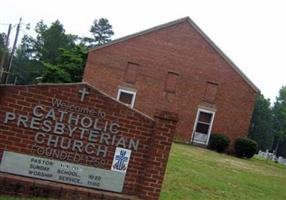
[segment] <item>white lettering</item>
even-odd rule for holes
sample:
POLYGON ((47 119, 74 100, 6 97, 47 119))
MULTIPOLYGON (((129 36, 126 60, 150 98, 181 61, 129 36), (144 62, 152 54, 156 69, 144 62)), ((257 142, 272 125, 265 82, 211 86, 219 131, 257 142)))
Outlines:
POLYGON ((123 136, 122 135, 118 141, 117 140, 116 146, 120 146, 121 147, 126 148, 126 142, 123 136))
POLYGON ((58 121, 62 122, 64 118, 65 114, 67 114, 67 112, 63 111, 59 111, 60 113, 60 120, 58 121))
POLYGON ((54 109, 51 109, 47 114, 45 117, 45 119, 52 118, 54 120, 56 120, 55 113, 54 109))
POLYGON ((70 124, 78 125, 79 117, 79 115, 74 116, 74 113, 70 113, 68 121, 69 125, 70 124), (75 123, 72 123, 73 122, 75 123))
POLYGON ((45 132, 50 132, 52 129, 52 122, 48 120, 44 120, 43 123, 42 128, 41 129, 45 132))
POLYGON ((88 154, 92 154, 95 152, 93 150, 89 150, 90 146, 94 148, 95 148, 95 145, 91 143, 87 143, 89 144, 86 144, 85 148, 85 152, 88 154))
POLYGON ((110 132, 115 134, 119 132, 118 128, 121 126, 117 123, 111 123, 110 126, 110 132))
POLYGON ((73 127, 72 129, 70 125, 68 125, 69 135, 69 137, 73 137, 72 136, 74 132, 77 128, 78 127, 73 127))
POLYGON ((97 139, 100 134, 101 133, 97 130, 91 130, 89 134, 88 141, 93 142, 97 142, 97 139))
POLYGON ((107 153, 107 147, 105 146, 99 145, 97 149, 97 153, 96 154, 97 156, 101 156, 102 155, 100 154, 104 154, 102 156, 104 157, 106 157, 107 153))
POLYGON ((49 134, 47 145, 49 146, 54 145, 52 146, 56 148, 58 143, 59 137, 60 136, 50 135, 49 134))
POLYGON ((82 152, 82 150, 83 142, 79 140, 74 140, 73 147, 72 146, 72 151, 75 151, 76 149, 80 152, 82 152))
POLYGON ((10 112, 6 112, 4 122, 5 124, 9 122, 7 121, 11 121, 16 119, 16 115, 14 113, 10 112))
POLYGON ((54 98, 53 97, 52 102, 53 107, 61 107, 62 105, 62 100, 61 100, 54 98))
POLYGON ((39 110, 40 111, 44 111, 44 108, 40 105, 38 105, 34 107, 33 110, 33 115, 36 117, 41 118, 43 115, 44 114, 37 111, 39 110))
POLYGON ((39 132, 37 132, 34 138, 35 142, 39 144, 43 144, 44 142, 44 138, 47 136, 43 133, 39 132))
POLYGON ((55 124, 53 132, 56 134, 61 135, 64 133, 65 124, 57 122, 55 123, 57 124, 55 124))
POLYGON ((32 129, 39 130, 40 128, 40 123, 41 119, 39 118, 32 117, 30 125, 31 130, 32 129))
POLYGON ((100 138, 100 142, 101 144, 104 143, 107 145, 109 145, 109 141, 108 141, 110 138, 111 137, 110 134, 106 133, 102 133, 100 138))
POLYGON ((138 150, 139 142, 139 140, 134 140, 132 137, 129 142, 129 144, 128 148, 130 149, 134 149, 136 152, 138 150))
POLYGON ((83 128, 79 128, 81 131, 80 139, 83 139, 84 138, 84 134, 90 130, 83 128))
POLYGON ((86 116, 82 118, 80 123, 82 127, 86 128, 90 128, 92 125, 92 119, 90 117, 86 116))
POLYGON ((18 125, 19 127, 22 122, 23 126, 27 128, 28 126, 27 121, 28 123, 28 116, 24 115, 20 115, 18 116, 17 127, 18 125))

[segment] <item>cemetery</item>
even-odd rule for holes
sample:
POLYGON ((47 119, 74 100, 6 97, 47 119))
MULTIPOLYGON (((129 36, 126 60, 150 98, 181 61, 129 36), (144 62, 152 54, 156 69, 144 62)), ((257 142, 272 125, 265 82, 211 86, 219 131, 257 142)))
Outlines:
POLYGON ((172 147, 160 198, 162 200, 178 200, 193 199, 199 200, 214 199, 227 200, 231 199, 244 200, 285 200, 285 195, 286 165, 260 159, 255 156, 249 160, 250 159, 242 159, 227 155, 218 153, 201 148, 193 146, 174 143, 172 147))
MULTIPOLYGON (((286 166, 272 162, 254 158, 249 160, 241 159, 207 150, 202 148, 192 146, 173 143, 163 184, 160 196, 160 200, 186 200, 186 198, 199 200, 212 199, 219 199, 224 200, 233 199, 254 200, 252 199, 265 200, 271 199, 280 200, 285 200, 285 192, 286 166)), ((0 200, 19 200, 15 198, 2 195, 0 200)), ((44 198, 39 199, 35 198, 26 198, 21 200, 48 200, 44 198)), ((35 190, 34 192, 35 196, 38 194, 35 190)), ((58 183, 53 183, 56 187, 58 183)))
POLYGON ((274 153, 269 152, 269 150, 267 150, 264 152, 260 150, 259 150, 257 155, 258 157, 263 159, 266 160, 274 161, 275 162, 286 165, 286 159, 281 156, 277 157, 274 153))
MULTIPOLYGON (((34 35, 25 33, 31 27, 20 19, 18 24, 8 24, 0 22, 0 26, 8 26, 8 33, 0 31, 0 200, 88 200, 203 200, 207 199, 236 200, 285 200, 286 160, 286 86, 282 86, 275 101, 266 98, 252 80, 256 78, 257 72, 249 78, 244 72, 247 68, 239 68, 190 17, 184 17, 114 39, 112 26, 106 18, 95 19, 89 31, 91 36, 70 34, 66 32, 63 25, 58 19, 49 25, 42 20, 35 25, 34 35), (16 31, 13 47, 10 43, 10 34, 14 27, 16 31), (26 34, 21 36, 21 43, 17 44, 20 32, 26 34)), ((251 42, 247 42, 243 47, 235 48, 246 53, 251 42)), ((248 66, 254 59, 252 50, 248 66)), ((219 33, 225 41, 227 35, 219 33)), ((73 19, 72 27, 78 28, 75 23, 73 19)), ((156 7, 156 16, 152 20, 157 19, 158 12, 156 7)), ((84 5, 86 14, 89 6, 84 5)), ((259 70, 264 67, 260 63, 259 70)))

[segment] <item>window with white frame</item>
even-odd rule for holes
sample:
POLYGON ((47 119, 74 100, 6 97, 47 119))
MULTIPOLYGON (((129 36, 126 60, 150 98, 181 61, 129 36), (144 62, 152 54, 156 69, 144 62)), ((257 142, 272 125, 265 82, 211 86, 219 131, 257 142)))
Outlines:
POLYGON ((117 96, 117 100, 125 104, 130 106, 132 109, 134 106, 136 96, 136 92, 132 90, 125 89, 119 88, 117 96))

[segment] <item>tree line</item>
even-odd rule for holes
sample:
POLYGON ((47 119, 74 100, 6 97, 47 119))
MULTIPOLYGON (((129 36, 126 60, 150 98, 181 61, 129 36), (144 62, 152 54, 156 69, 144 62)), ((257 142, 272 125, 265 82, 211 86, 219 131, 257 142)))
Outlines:
MULTIPOLYGON (((90 28, 91 37, 80 37, 76 35, 66 33, 63 24, 58 20, 48 25, 41 21, 38 22, 34 29, 36 36, 24 35, 19 45, 13 58, 13 63, 9 83, 14 83, 17 77, 16 84, 33 84, 39 82, 52 82, 56 83, 71 82, 81 82, 85 64, 86 62, 88 49, 94 47, 104 44, 110 41, 114 33, 108 20, 104 18, 94 21, 90 28)), ((271 105, 270 100, 265 98, 262 94, 258 94, 249 130, 249 137, 258 142, 259 149, 264 150, 268 149, 274 151, 279 155, 286 157, 286 86, 282 87, 276 100, 273 107, 271 105)), ((0 60, 4 51, 11 51, 11 49, 5 49, 5 33, 0 33, 0 60)), ((8 65, 7 60, 3 65, 8 65)))
POLYGON ((270 100, 265 98, 261 93, 257 95, 256 101, 253 113, 249 130, 249 137, 254 140, 258 143, 258 148, 264 151, 268 149, 273 152, 278 156, 286 157, 286 86, 282 86, 276 99, 273 106, 271 106, 270 100))
MULTIPOLYGON (((56 83, 69 82, 81 82, 84 68, 86 62, 88 49, 94 47, 104 44, 110 41, 114 33, 108 19, 102 18, 94 20, 94 21, 90 28, 91 37, 80 37, 76 35, 66 33, 63 24, 58 20, 57 20, 49 25, 45 24, 42 20, 37 23, 34 30, 37 35, 33 36, 25 34, 22 38, 20 43, 17 48, 15 55, 13 55, 13 62, 9 77, 8 83, 25 84, 33 84, 39 82, 52 82, 56 83)), ((11 48, 5 49, 5 33, 0 33, 0 60, 5 50, 11 52, 11 48)), ((8 60, 12 58, 5 59, 4 67, 8 65, 8 60)), ((3 78, 8 75, 4 73, 3 78)))

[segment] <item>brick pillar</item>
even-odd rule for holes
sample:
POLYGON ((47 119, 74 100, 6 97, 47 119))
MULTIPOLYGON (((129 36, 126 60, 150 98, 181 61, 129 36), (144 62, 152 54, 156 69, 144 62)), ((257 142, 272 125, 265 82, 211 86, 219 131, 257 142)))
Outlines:
POLYGON ((153 135, 150 141, 150 148, 148 152, 148 157, 146 161, 145 171, 144 175, 144 179, 141 186, 140 196, 142 199, 155 200, 159 199, 161 187, 164 177, 166 167, 170 150, 175 132, 176 126, 178 119, 177 114, 172 113, 163 111, 162 112, 156 113, 154 117, 155 121, 155 125, 153 131, 153 135))

